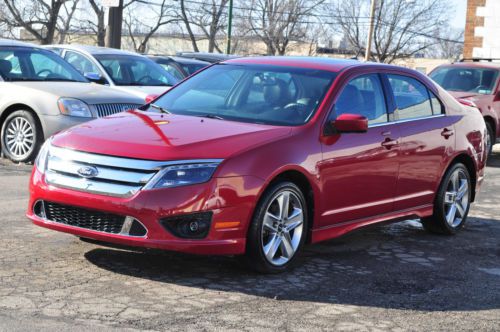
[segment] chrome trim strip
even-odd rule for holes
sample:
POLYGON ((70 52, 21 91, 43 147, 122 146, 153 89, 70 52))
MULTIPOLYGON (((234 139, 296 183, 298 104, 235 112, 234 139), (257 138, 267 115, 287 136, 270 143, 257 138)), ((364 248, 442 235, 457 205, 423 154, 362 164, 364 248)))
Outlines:
POLYGON ((79 161, 83 163, 99 166, 99 165, 136 170, 153 171, 157 171, 166 166, 201 163, 219 163, 223 161, 223 159, 201 159, 185 160, 163 161, 155 161, 125 158, 121 157, 116 157, 105 155, 101 155, 95 154, 57 147, 52 145, 49 152, 51 156, 56 156, 62 160, 79 161))
POLYGON ((85 192, 110 196, 127 197, 134 195, 142 188, 142 185, 124 185, 106 182, 94 181, 90 179, 80 178, 76 178, 71 176, 67 176, 47 169, 45 176, 48 184, 64 188, 85 192))
MULTIPOLYGON (((95 165, 95 166, 99 173, 94 179, 110 180, 120 182, 146 184, 155 174, 155 172, 146 173, 140 172, 135 172, 127 170, 112 169, 99 165, 95 165)), ((51 156, 49 159, 47 168, 52 171, 60 172, 73 175, 79 178, 81 177, 78 172, 81 167, 88 165, 88 164, 77 161, 62 160, 55 156, 51 156)))
POLYGON ((424 117, 416 118, 400 120, 392 121, 381 123, 373 124, 368 126, 368 128, 380 127, 383 126, 396 124, 409 122, 416 121, 424 120, 429 119, 443 117, 447 115, 445 114, 437 114, 439 115, 435 115, 424 117))

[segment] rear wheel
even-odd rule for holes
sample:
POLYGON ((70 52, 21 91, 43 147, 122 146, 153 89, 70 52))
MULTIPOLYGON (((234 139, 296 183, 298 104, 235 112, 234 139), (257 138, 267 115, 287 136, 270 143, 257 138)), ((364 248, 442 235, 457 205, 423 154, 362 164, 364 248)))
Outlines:
POLYGON ((288 182, 280 182, 270 188, 263 196, 256 209, 253 221, 250 227, 247 241, 247 250, 245 258, 247 264, 252 268, 260 272, 269 273, 275 273, 284 271, 295 261, 297 254, 301 249, 305 240, 308 221, 307 207, 305 198, 301 191, 294 183, 288 182))
POLYGON ((6 118, 3 124, 1 132, 1 145, 3 154, 12 161, 19 162, 29 162, 34 160, 39 149, 43 141, 43 135, 40 126, 32 113, 28 111, 20 110, 12 113, 6 118))
POLYGON ((450 168, 445 175, 439 189, 435 202, 433 216, 422 219, 422 224, 427 231, 434 233, 451 235, 456 233, 463 226, 466 221, 470 206, 472 188, 471 187, 471 181, 469 172, 463 164, 457 163, 450 168))

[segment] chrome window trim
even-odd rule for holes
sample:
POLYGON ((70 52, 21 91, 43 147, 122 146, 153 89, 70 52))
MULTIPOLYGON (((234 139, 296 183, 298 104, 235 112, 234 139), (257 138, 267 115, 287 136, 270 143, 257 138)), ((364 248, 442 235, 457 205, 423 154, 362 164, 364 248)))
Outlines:
POLYGON ((380 127, 383 126, 395 124, 404 123, 408 122, 417 121, 435 118, 444 117, 447 115, 445 114, 438 114, 434 115, 428 116, 423 117, 407 119, 400 120, 390 121, 383 123, 373 124, 368 126, 368 128, 380 127))

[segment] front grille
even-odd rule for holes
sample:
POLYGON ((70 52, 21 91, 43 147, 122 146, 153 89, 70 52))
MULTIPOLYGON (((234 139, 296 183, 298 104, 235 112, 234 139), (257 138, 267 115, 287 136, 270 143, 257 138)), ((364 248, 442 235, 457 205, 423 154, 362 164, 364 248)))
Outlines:
POLYGON ((125 219, 125 217, 108 213, 88 210, 76 207, 59 204, 51 202, 44 202, 45 214, 47 219, 51 221, 77 227, 103 232, 117 234, 121 232, 125 219))
POLYGON ((138 104, 116 103, 111 103, 109 104, 97 104, 93 105, 94 107, 98 117, 103 117, 108 116, 119 113, 124 111, 136 109, 142 105, 138 104))
POLYGON ((146 228, 137 220, 131 217, 127 217, 110 213, 103 212, 46 201, 38 201, 33 208, 34 214, 43 219, 53 222, 100 232, 130 236, 137 236, 141 237, 147 234, 146 228))

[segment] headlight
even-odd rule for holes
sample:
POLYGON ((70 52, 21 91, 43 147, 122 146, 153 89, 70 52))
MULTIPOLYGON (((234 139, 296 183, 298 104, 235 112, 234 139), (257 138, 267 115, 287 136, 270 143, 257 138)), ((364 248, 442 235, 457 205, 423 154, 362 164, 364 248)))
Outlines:
POLYGON ((61 114, 78 117, 92 117, 92 113, 89 107, 86 103, 82 101, 77 99, 67 98, 60 98, 58 101, 58 107, 61 113, 61 114))
POLYGON ((209 181, 216 169, 219 163, 201 163, 199 164, 193 164, 169 166, 160 171, 150 182, 145 189, 162 188, 169 188, 182 186, 203 183, 209 181))
POLYGON ((35 161, 36 168, 37 168, 39 172, 44 173, 45 173, 48 158, 50 147, 50 140, 49 138, 42 146, 39 152, 35 161))

